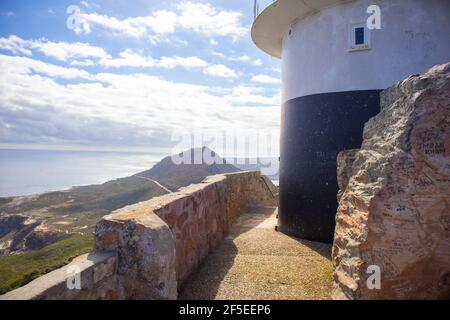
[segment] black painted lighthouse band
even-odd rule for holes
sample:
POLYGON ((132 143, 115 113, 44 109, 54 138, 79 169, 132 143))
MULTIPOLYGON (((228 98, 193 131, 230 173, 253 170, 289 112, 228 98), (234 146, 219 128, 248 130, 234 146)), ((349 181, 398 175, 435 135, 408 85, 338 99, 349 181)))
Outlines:
POLYGON ((280 231, 293 236, 316 241, 331 242, 333 238, 337 205, 337 194, 338 190, 336 172, 337 167, 336 160, 337 155, 341 150, 360 148, 364 124, 380 111, 380 90, 363 90, 311 95, 292 99, 284 103, 282 107, 280 178, 280 194, 279 225, 280 231))

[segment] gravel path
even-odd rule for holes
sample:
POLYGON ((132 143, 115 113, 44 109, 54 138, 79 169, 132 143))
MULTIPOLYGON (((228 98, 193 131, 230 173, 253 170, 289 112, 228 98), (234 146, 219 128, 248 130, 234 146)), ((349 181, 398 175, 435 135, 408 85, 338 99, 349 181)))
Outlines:
POLYGON ((276 208, 258 208, 240 217, 233 225, 230 231, 230 235, 219 244, 210 254, 196 272, 185 282, 180 290, 179 299, 205 300, 218 299, 222 300, 247 299, 263 300, 268 299, 330 299, 332 284, 332 264, 330 260, 331 246, 327 244, 306 241, 290 237, 274 230, 276 223, 276 208))

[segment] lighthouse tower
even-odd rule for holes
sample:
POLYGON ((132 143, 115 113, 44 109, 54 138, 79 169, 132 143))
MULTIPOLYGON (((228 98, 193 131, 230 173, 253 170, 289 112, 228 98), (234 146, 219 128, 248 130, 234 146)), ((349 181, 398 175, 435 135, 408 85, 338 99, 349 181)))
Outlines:
POLYGON ((413 74, 422 73, 433 65, 450 61, 450 0, 278 0, 269 5, 256 17, 252 27, 252 39, 258 48, 282 61, 282 101, 279 230, 290 235, 310 240, 331 242, 333 238, 337 200, 336 158, 339 151, 361 147, 363 124, 379 112, 380 91, 413 74))

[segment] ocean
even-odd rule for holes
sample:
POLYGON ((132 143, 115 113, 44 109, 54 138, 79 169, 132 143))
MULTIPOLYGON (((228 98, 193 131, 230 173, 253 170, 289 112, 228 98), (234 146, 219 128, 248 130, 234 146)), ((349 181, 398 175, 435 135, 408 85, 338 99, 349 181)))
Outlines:
POLYGON ((0 197, 29 195, 52 191, 69 189, 74 186, 78 186, 103 183, 110 180, 128 176, 148 169, 167 155, 161 154, 106 152, 55 151, 29 150, 10 150, 0 149, 0 197))

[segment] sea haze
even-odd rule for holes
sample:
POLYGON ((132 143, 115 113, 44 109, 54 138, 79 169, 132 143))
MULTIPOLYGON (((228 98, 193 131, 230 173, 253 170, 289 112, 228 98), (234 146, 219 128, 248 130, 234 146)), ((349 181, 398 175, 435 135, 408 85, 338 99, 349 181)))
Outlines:
POLYGON ((131 175, 149 169, 157 162, 163 158, 166 154, 102 152, 62 151, 22 150, 10 150, 0 149, 0 197, 30 195, 50 191, 63 190, 75 186, 103 183, 110 180, 131 175))

